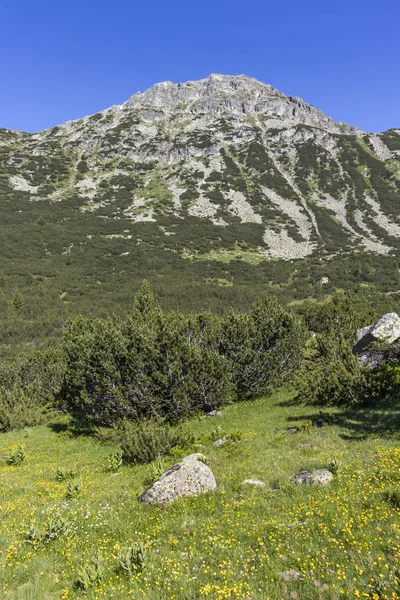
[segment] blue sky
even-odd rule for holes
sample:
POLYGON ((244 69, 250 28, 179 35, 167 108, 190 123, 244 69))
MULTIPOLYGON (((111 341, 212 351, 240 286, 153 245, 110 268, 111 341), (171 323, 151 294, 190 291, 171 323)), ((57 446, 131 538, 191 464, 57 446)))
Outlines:
POLYGON ((400 0, 286 0, 282 2, 266 0, 158 0, 138 2, 134 0, 0 0, 0 127, 36 131, 96 112, 113 104, 122 103, 138 90, 143 91, 157 81, 170 80, 175 82, 203 78, 211 73, 246 74, 271 84, 285 93, 302 97, 337 120, 346 121, 368 131, 381 131, 391 127, 400 127, 400 0))

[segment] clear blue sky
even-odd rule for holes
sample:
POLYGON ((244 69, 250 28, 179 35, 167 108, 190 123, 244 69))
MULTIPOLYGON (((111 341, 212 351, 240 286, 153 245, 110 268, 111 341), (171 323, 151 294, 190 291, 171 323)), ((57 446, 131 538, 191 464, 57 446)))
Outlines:
POLYGON ((121 103, 138 90, 143 91, 157 81, 170 80, 175 82, 203 78, 211 73, 246 74, 271 84, 287 94, 296 95, 317 106, 335 119, 348 122, 370 131, 381 131, 391 127, 400 127, 400 0, 214 0, 113 0, 0 0, 0 127, 36 131, 121 103))

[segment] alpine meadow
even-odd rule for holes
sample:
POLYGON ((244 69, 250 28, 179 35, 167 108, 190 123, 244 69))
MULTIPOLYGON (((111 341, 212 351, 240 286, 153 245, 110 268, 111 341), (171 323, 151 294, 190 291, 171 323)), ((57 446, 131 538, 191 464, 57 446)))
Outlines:
POLYGON ((400 128, 372 134, 332 119, 313 106, 250 77, 214 74, 204 79, 182 83, 163 82, 101 112, 36 133, 0 129, 0 598, 6 600, 283 600, 400 600, 400 128))

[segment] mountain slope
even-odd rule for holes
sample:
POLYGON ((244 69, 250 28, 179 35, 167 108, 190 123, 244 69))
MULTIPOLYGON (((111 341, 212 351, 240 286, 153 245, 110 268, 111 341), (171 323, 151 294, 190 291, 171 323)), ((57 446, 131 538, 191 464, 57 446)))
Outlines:
MULTIPOLYGON (((224 227, 234 227, 237 240, 245 242, 261 256, 277 258, 302 258, 318 251, 329 252, 356 249, 385 253, 395 246, 400 235, 399 208, 400 186, 400 129, 380 135, 364 133, 351 126, 335 123, 318 110, 297 98, 287 97, 270 86, 245 76, 213 75, 204 80, 182 84, 162 83, 134 96, 121 106, 116 106, 90 117, 33 135, 3 131, 1 135, 3 198, 19 192, 33 201, 55 202, 74 197, 79 210, 116 220, 125 220, 127 229, 137 222, 153 222, 170 229, 165 235, 171 234, 179 219, 191 217, 207 223, 207 240, 215 245, 224 227)), ((195 250, 204 249, 193 230, 192 241, 195 250)))
POLYGON ((192 286, 189 296, 202 307, 210 294, 208 286, 232 288, 210 296, 231 298, 234 305, 243 305, 243 290, 251 296, 268 291, 286 294, 286 299, 320 295, 318 280, 327 275, 332 288, 379 283, 382 292, 400 290, 398 267, 400 227, 400 128, 376 135, 333 120, 314 107, 247 76, 212 75, 205 79, 177 85, 167 81, 97 114, 35 134, 0 130, 0 265, 8 303, 16 292, 37 299, 44 296, 57 312, 82 310, 82 297, 95 310, 105 311, 107 303, 126 305, 143 276, 164 287, 161 293, 174 299, 192 286))

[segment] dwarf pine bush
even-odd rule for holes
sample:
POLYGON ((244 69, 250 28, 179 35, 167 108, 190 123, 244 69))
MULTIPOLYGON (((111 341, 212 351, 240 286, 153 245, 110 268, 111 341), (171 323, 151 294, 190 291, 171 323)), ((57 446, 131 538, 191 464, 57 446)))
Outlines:
POLYGON ((152 461, 168 454, 171 449, 178 446, 181 448, 189 449, 194 443, 194 437, 192 433, 182 428, 174 428, 151 421, 142 423, 141 426, 125 421, 120 429, 120 443, 124 460, 128 462, 148 463, 152 461))
POLYGON ((272 298, 256 303, 248 313, 241 315, 232 313, 222 319, 205 312, 189 316, 176 312, 163 314, 146 284, 136 296, 131 316, 124 320, 116 317, 106 320, 80 318, 69 324, 63 342, 66 368, 61 393, 65 406, 75 418, 97 426, 111 426, 121 420, 163 419, 172 422, 179 422, 196 413, 209 412, 232 399, 240 399, 260 395, 290 380, 299 363, 306 332, 296 317, 284 309, 272 298))

